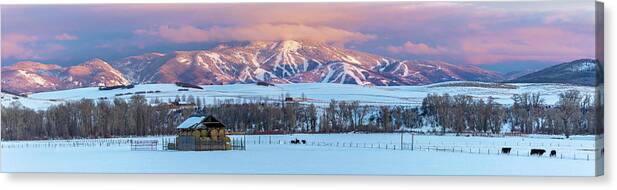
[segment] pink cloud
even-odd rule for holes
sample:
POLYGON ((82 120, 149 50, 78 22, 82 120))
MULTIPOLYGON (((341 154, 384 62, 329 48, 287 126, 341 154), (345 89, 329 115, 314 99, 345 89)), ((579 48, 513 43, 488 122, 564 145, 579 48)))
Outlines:
POLYGON ((395 54, 402 54, 449 57, 448 58, 472 64, 487 64, 511 61, 536 61, 561 62, 584 58, 592 58, 595 56, 593 51, 594 47, 594 37, 592 33, 577 33, 564 29, 550 26, 530 27, 523 27, 508 29, 500 29, 485 27, 474 24, 466 26, 473 28, 468 35, 453 36, 449 37, 444 46, 433 46, 423 43, 416 43, 409 41, 400 46, 388 46, 384 49, 395 54))
POLYGON ((169 41, 176 43, 203 42, 210 41, 254 41, 259 40, 266 41, 289 40, 305 40, 329 42, 340 43, 344 43, 352 41, 365 41, 375 39, 377 36, 343 30, 326 26, 312 26, 296 24, 260 24, 258 25, 231 27, 211 27, 207 29, 198 28, 188 25, 177 27, 162 26, 154 30, 146 30, 140 29, 132 32, 137 35, 150 35, 157 36, 169 41))
POLYGON ((560 61, 593 57, 592 51, 587 51, 594 48, 594 39, 592 35, 584 35, 557 28, 543 27, 529 27, 527 28, 519 28, 491 33, 483 33, 471 36, 463 37, 459 39, 460 47, 459 55, 463 57, 469 62, 473 64, 493 63, 503 61, 523 61, 527 60, 548 61, 560 61))
POLYGON ((2 58, 29 59, 47 59, 55 53, 62 50, 66 50, 66 47, 58 44, 41 42, 37 36, 21 34, 13 33, 2 36, 2 53, 1 51, 2 58))
POLYGON ((2 37, 2 45, 1 43, 2 51, 2 58, 32 59, 39 57, 35 51, 28 48, 27 45, 36 41, 37 41, 37 37, 35 36, 20 34, 9 34, 2 37))
POLYGON ((410 41, 409 41, 400 46, 391 46, 387 47, 387 50, 393 53, 404 53, 416 55, 434 55, 445 54, 449 51, 444 47, 439 46, 435 47, 432 47, 424 43, 414 43, 410 41))
MULTIPOLYGON (((593 56, 593 8, 591 3, 565 3, 557 5, 546 3, 521 3, 515 2, 493 3, 469 2, 401 2, 361 3, 325 3, 193 4, 150 4, 96 5, 80 6, 88 9, 87 13, 68 11, 49 13, 65 16, 62 24, 45 16, 29 15, 29 9, 13 10, 3 7, 3 12, 12 12, 3 21, 3 26, 13 26, 7 32, 37 34, 38 40, 2 43, 2 48, 8 50, 8 56, 33 57, 50 56, 43 51, 46 43, 55 43, 59 40, 75 40, 79 37, 62 32, 73 31, 101 33, 95 26, 105 25, 114 28, 114 32, 103 36, 107 39, 79 39, 94 45, 89 50, 72 43, 65 43, 75 54, 66 56, 81 56, 80 51, 95 51, 99 48, 108 48, 127 54, 137 49, 154 49, 164 51, 188 45, 185 49, 195 47, 184 43, 201 42, 264 40, 282 40, 289 39, 323 41, 343 44, 350 42, 373 40, 368 43, 352 43, 360 50, 378 54, 389 54, 395 57, 404 58, 408 55, 419 55, 411 58, 427 58, 477 64, 524 60, 541 61, 561 61, 593 56), (134 36, 126 37, 132 31, 134 36), (178 44, 166 46, 169 42, 178 44), (37 23, 32 25, 23 23, 37 23)), ((64 7, 69 11, 76 7, 64 7)))
POLYGON ((66 33, 61 33, 63 34, 56 35, 55 38, 56 40, 65 41, 77 40, 78 38, 77 36, 66 33))

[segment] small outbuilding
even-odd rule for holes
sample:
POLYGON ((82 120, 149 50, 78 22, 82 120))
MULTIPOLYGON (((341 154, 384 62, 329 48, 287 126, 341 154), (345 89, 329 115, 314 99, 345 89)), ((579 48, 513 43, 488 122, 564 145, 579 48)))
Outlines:
POLYGON ((177 132, 176 142, 175 145, 170 145, 169 148, 182 151, 200 151, 223 150, 228 150, 232 149, 231 139, 226 134, 225 125, 212 116, 205 116, 195 115, 189 117, 176 128, 177 132))
POLYGON ((176 102, 163 103, 159 104, 160 107, 166 109, 193 109, 197 108, 197 105, 195 103, 182 101, 174 101, 176 102))

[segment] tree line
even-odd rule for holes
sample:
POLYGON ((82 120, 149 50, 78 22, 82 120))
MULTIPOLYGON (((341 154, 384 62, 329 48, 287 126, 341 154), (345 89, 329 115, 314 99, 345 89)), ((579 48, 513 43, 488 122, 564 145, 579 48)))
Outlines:
POLYGON ((430 94, 423 99, 421 106, 401 106, 367 105, 357 101, 339 101, 331 100, 328 104, 320 106, 285 100, 285 95, 281 96, 280 101, 270 101, 265 99, 216 101, 212 104, 206 104, 206 99, 189 96, 177 97, 166 102, 191 102, 196 108, 182 108, 165 106, 160 99, 149 100, 141 95, 133 96, 128 100, 118 98, 111 100, 95 100, 85 99, 67 102, 42 110, 33 110, 15 103, 10 106, 1 106, 2 140, 64 139, 79 138, 99 138, 174 134, 175 127, 192 114, 212 114, 227 126, 229 130, 251 133, 292 133, 296 132, 311 133, 368 132, 391 132, 407 130, 433 129, 425 132, 439 133, 500 134, 504 128, 512 133, 533 134, 562 134, 568 136, 578 134, 594 134, 603 133, 602 124, 597 119, 602 109, 595 105, 591 97, 572 90, 559 95, 559 101, 554 105, 545 104, 540 94, 528 93, 513 95, 513 104, 508 106, 500 104, 491 97, 480 99, 465 95, 430 94))
POLYGON ((96 138, 123 137, 132 136, 163 135, 171 134, 179 123, 193 112, 189 110, 173 110, 158 106, 151 105, 144 96, 132 96, 128 101, 118 98, 111 101, 102 100, 96 102, 90 99, 84 99, 77 101, 71 101, 50 107, 46 110, 35 110, 27 108, 15 102, 10 106, 1 108, 2 140, 28 140, 51 139, 96 138))
POLYGON ((571 90, 559 94, 559 99, 555 105, 545 104, 539 93, 530 93, 516 94, 512 96, 513 104, 509 106, 504 106, 495 102, 493 98, 489 97, 485 100, 481 99, 475 99, 466 95, 451 96, 447 94, 439 95, 431 94, 424 99, 422 106, 425 121, 430 125, 440 128, 442 133, 449 132, 461 133, 465 132, 478 133, 501 133, 504 125, 508 125, 507 129, 511 132, 525 134, 557 134, 566 136, 582 134, 603 134, 603 122, 597 117, 604 113, 601 107, 597 106, 590 95, 582 95, 579 91, 571 90))

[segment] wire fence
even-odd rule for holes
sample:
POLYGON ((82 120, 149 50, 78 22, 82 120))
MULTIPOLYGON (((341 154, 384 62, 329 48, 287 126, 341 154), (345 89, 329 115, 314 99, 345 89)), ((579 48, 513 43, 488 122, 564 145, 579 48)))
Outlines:
POLYGON ((347 142, 337 142, 309 141, 305 143, 295 143, 286 140, 256 139, 252 140, 248 140, 247 143, 257 145, 261 144, 268 145, 298 145, 324 147, 352 148, 375 149, 390 150, 413 151, 438 152, 465 153, 469 154, 492 155, 510 156, 519 157, 531 157, 556 159, 573 160, 581 160, 594 161, 601 158, 601 155, 596 154, 593 148, 589 153, 574 152, 570 151, 562 152, 558 152, 552 156, 550 154, 550 148, 540 155, 531 155, 531 149, 516 147, 509 147, 514 149, 507 153, 502 152, 501 147, 489 147, 488 145, 474 146, 450 146, 442 144, 423 144, 401 143, 403 144, 385 143, 347 142))
MULTIPOLYGON (((602 152, 597 148, 587 148, 582 144, 541 143, 525 142, 510 142, 500 143, 494 142, 490 143, 464 142, 453 143, 447 142, 429 142, 431 141, 408 143, 410 142, 396 143, 370 142, 314 141, 312 140, 297 143, 293 143, 289 140, 266 138, 249 139, 241 138, 233 138, 236 140, 240 139, 243 146, 247 144, 260 145, 291 145, 306 146, 327 147, 350 148, 378 149, 387 150, 438 152, 465 153, 469 154, 492 155, 510 156, 521 157, 531 157, 572 160, 583 160, 594 161, 602 158, 602 152), (531 148, 536 147, 545 147, 546 152, 541 155, 530 155, 531 148), (563 148, 568 148, 564 151, 558 148, 555 155, 551 156, 550 152, 554 147, 563 148), (509 147, 513 149, 508 153, 503 153, 501 147, 509 147)), ((129 148, 137 150, 141 150, 145 149, 154 151, 163 150, 167 150, 168 143, 175 143, 175 137, 154 137, 156 138, 96 139, 62 140, 40 141, 16 142, 1 142, 0 149, 45 148, 49 149, 58 148, 129 148)))
MULTIPOLYGON (((0 144, 0 148, 5 149, 43 149, 66 148, 98 148, 105 149, 124 148, 128 148, 133 151, 150 151, 169 150, 169 144, 171 143, 176 144, 176 137, 165 137, 140 138, 118 139, 84 139, 62 140, 38 141, 13 141, 3 142, 0 144)), ((246 150, 243 138, 232 138, 230 142, 231 148, 233 150, 246 150)))
POLYGON ((501 155, 505 156, 528 157, 545 157, 559 159, 578 160, 582 160, 593 161, 597 159, 595 152, 586 153, 574 152, 564 152, 566 153, 556 151, 556 155, 551 155, 549 151, 552 151, 549 149, 541 149, 547 151, 542 153, 533 155, 531 153, 531 149, 522 150, 518 150, 504 151, 500 148, 495 147, 491 148, 474 147, 452 146, 430 146, 424 145, 413 146, 413 148, 411 144, 403 144, 402 150, 408 150, 434 152, 443 152, 466 153, 472 154, 501 155))
POLYGON ((0 144, 0 148, 6 149, 15 148, 69 148, 92 147, 119 147, 130 146, 132 139, 81 139, 77 140, 61 140, 41 141, 19 142, 3 142, 0 144))

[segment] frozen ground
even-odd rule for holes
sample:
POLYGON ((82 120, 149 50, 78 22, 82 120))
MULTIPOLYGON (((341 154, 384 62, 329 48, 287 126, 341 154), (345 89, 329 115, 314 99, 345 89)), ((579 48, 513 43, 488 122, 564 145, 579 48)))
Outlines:
MULTIPOLYGON (((515 89, 503 88, 463 87, 444 87, 439 85, 449 84, 458 82, 447 82, 423 86, 377 86, 373 87, 345 84, 318 83, 281 84, 271 87, 259 86, 252 84, 215 85, 203 86, 205 90, 191 89, 186 92, 177 91, 180 87, 173 84, 151 84, 137 85, 132 89, 121 89, 102 91, 95 87, 48 92, 32 94, 29 98, 22 98, 14 100, 9 95, 3 94, 2 105, 8 105, 13 101, 19 101, 26 106, 37 109, 45 109, 51 105, 57 104, 69 100, 78 100, 83 98, 92 99, 106 98, 111 99, 117 94, 123 93, 160 90, 160 93, 150 93, 142 94, 153 100, 156 96, 163 101, 184 95, 191 95, 201 98, 205 98, 206 103, 212 103, 217 100, 235 99, 233 100, 262 98, 272 101, 280 101, 281 95, 289 94, 293 97, 299 97, 303 95, 309 99, 305 102, 319 104, 327 104, 331 99, 346 101, 357 100, 364 104, 395 105, 420 105, 423 98, 430 93, 448 93, 452 95, 465 94, 480 98, 494 97, 499 102, 503 104, 512 104, 511 95, 528 92, 541 94, 547 104, 557 103, 559 94, 568 90, 578 90, 585 94, 593 95, 594 87, 577 86, 560 84, 512 84, 519 87, 515 89)), ((130 98, 131 95, 117 96, 123 98, 130 98)))
MULTIPOLYGON (((247 151, 177 152, 179 151, 131 151, 125 139, 2 142, 2 172, 87 172, 130 173, 206 173, 229 174, 352 174, 375 175, 538 175, 561 176, 590 176, 595 175, 594 138, 580 137, 568 139, 507 137, 503 138, 441 136, 414 136, 414 151, 400 149, 400 134, 300 134, 294 135, 246 136, 247 151), (550 150, 557 149, 558 153, 577 155, 578 159, 567 158, 531 157, 525 155, 530 147, 550 150), (497 154, 497 150, 504 146, 508 146, 520 152, 521 156, 497 154), (308 140, 306 145, 293 145, 285 142, 296 138, 308 140), (452 147, 461 147, 462 152, 456 151, 443 151, 452 147), (591 155, 591 160, 581 159, 584 155, 591 155), (382 148, 368 148, 371 144, 382 148), (475 149, 479 149, 481 153, 474 153, 475 149), (466 152, 469 147, 473 152, 466 152), (399 146, 396 150, 392 146, 399 146)), ((403 139, 405 144, 411 144, 411 137, 408 133, 403 139)), ((171 137, 150 137, 138 139, 162 139, 171 137)), ((233 136, 238 139, 244 136, 233 136)))

